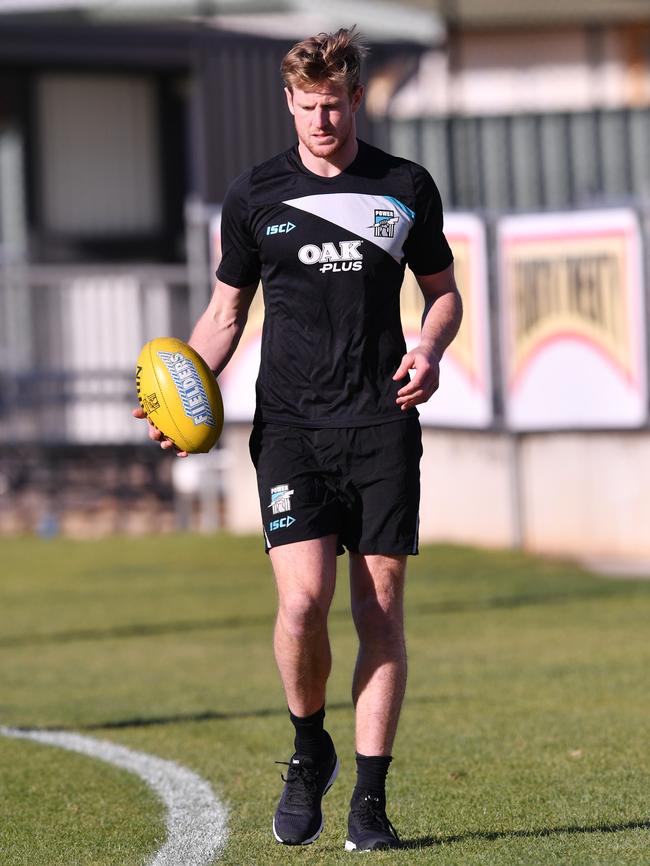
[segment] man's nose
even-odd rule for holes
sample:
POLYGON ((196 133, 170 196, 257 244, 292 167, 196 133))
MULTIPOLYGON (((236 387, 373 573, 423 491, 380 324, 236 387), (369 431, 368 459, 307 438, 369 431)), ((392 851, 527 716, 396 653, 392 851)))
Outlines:
POLYGON ((328 120, 327 113, 326 109, 322 108, 316 108, 314 120, 317 127, 321 129, 326 127, 328 120))

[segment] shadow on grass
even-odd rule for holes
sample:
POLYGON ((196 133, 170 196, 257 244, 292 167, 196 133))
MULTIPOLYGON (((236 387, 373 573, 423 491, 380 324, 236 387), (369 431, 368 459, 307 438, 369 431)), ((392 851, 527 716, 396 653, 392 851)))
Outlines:
POLYGON ((592 825, 587 826, 581 825, 523 830, 484 832, 476 832, 446 836, 426 836, 408 840, 402 840, 402 848, 415 850, 430 847, 461 843, 474 840, 495 841, 503 839, 532 838, 540 838, 560 835, 610 833, 617 833, 632 830, 650 830, 650 821, 633 821, 627 823, 592 825))
POLYGON ((127 625, 93 629, 77 629, 58 632, 9 636, 0 638, 0 648, 16 648, 24 646, 121 639, 126 638, 139 638, 197 631, 227 630, 245 627, 271 626, 274 620, 268 615, 255 616, 204 619, 155 623, 136 623, 127 625))
MULTIPOLYGON (((201 713, 185 714, 174 714, 166 716, 152 717, 133 717, 122 719, 109 720, 76 725, 40 725, 36 727, 28 726, 13 726, 20 730, 57 731, 86 731, 115 730, 131 728, 140 728, 209 721, 234 721, 249 718, 260 718, 276 716, 286 716, 287 712, 286 706, 279 708, 266 708, 233 712, 206 711, 201 713)), ((351 703, 328 704, 328 710, 339 709, 351 709, 351 703)))
MULTIPOLYGON (((20 730, 61 731, 59 730, 78 731, 116 730, 130 728, 140 728, 209 721, 234 721, 246 719, 262 718, 278 716, 283 717, 287 715, 286 706, 271 708, 262 708, 230 712, 208 711, 198 713, 172 714, 165 716, 142 717, 138 716, 121 719, 108 720, 75 725, 45 725, 36 727, 28 726, 13 726, 20 730)), ((409 704, 421 704, 440 703, 447 698, 438 696, 415 696, 409 699, 409 704)), ((327 708, 328 712, 340 710, 353 712, 352 701, 328 703, 327 708)))
MULTIPOLYGON (((274 616, 268 614, 154 623, 138 623, 93 629, 77 629, 58 632, 0 636, 0 649, 129 638, 143 638, 200 631, 231 630, 250 627, 272 627, 274 616)), ((450 601, 408 606, 407 613, 409 618, 450 614, 495 609, 507 610, 531 606, 564 604, 587 600, 626 596, 638 592, 638 584, 630 585, 623 584, 612 587, 595 587, 572 592, 537 594, 532 593, 512 596, 498 596, 482 599, 450 601)), ((337 620, 350 618, 349 609, 338 609, 330 611, 330 619, 337 620)))

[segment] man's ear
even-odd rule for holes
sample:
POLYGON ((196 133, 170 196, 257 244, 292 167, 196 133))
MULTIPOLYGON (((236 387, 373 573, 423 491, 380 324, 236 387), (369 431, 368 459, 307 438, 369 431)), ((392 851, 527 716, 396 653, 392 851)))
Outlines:
POLYGON ((293 103, 293 96, 292 92, 289 88, 285 87, 284 90, 286 96, 288 108, 291 114, 294 115, 295 113, 293 103))
POLYGON ((351 98, 351 109, 353 113, 356 113, 360 107, 363 97, 365 90, 363 85, 358 85, 353 92, 351 98))

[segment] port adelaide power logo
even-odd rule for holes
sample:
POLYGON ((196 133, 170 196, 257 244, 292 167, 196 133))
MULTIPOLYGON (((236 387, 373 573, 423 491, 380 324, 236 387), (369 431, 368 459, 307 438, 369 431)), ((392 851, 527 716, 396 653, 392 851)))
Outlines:
MULTIPOLYGON (((271 501, 268 506, 274 515, 282 514, 291 511, 291 498, 295 491, 289 488, 289 484, 281 484, 271 487, 271 501)), ((295 518, 288 514, 285 516, 274 519, 269 522, 269 531, 288 528, 296 522, 295 518)))
POLYGON ((392 210, 375 209, 374 214, 374 219, 373 228, 375 237, 394 238, 395 226, 400 217, 392 210))
POLYGON ((290 489, 288 484, 281 484, 271 488, 271 501, 268 507, 272 509, 272 513, 276 514, 289 511, 291 510, 291 497, 295 491, 290 489))

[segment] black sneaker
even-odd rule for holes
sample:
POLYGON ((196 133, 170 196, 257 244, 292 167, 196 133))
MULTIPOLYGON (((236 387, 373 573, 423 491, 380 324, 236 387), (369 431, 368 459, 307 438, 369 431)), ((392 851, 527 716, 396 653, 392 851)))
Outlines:
POLYGON ((289 769, 286 777, 282 777, 286 783, 273 822, 273 832, 277 841, 287 845, 306 845, 312 843, 320 836, 324 823, 321 808, 321 799, 332 785, 339 773, 339 763, 335 750, 333 749, 323 764, 318 764, 308 757, 294 754, 288 764, 289 769))
POLYGON ((350 812, 348 820, 348 835, 345 845, 345 851, 362 851, 392 849, 401 847, 401 843, 393 826, 387 817, 385 809, 385 798, 368 791, 354 792, 350 805, 350 812))

